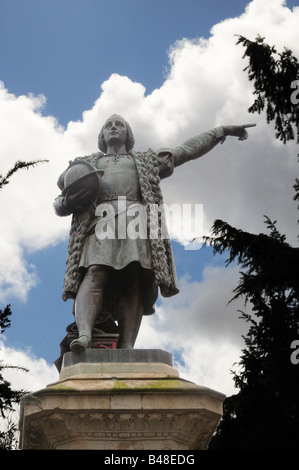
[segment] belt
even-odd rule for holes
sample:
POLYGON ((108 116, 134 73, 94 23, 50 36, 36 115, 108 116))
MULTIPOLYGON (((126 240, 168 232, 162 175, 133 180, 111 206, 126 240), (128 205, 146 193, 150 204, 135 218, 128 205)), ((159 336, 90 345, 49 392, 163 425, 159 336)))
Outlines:
POLYGON ((136 195, 137 196, 133 195, 134 196, 114 196, 106 197, 103 199, 98 200, 97 203, 102 203, 114 201, 122 200, 126 201, 139 202, 141 203, 140 198, 136 195))

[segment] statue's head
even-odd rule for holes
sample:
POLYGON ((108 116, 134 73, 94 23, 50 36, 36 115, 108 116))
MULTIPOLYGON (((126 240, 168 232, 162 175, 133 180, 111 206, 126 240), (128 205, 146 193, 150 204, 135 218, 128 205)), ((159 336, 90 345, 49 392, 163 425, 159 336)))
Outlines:
POLYGON ((107 144, 105 140, 104 134, 104 130, 108 123, 112 121, 118 120, 124 123, 126 130, 126 141, 125 143, 127 152, 133 148, 135 143, 135 139, 131 128, 129 124, 122 116, 115 114, 114 114, 107 119, 102 127, 98 137, 98 146, 100 150, 104 153, 108 152, 107 151, 107 144))

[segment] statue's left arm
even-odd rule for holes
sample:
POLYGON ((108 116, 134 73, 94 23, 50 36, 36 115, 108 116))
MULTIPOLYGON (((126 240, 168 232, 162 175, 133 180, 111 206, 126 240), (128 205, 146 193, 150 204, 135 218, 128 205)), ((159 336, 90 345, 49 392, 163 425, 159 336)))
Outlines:
POLYGON ((169 149, 161 149, 158 153, 158 157, 161 162, 161 178, 167 177, 171 174, 174 168, 186 162, 200 157, 207 153, 220 143, 224 142, 227 136, 234 136, 239 138, 239 140, 243 140, 247 139, 248 135, 246 128, 255 126, 255 124, 248 124, 241 126, 220 126, 189 139, 179 146, 169 149), (170 169, 172 166, 172 171, 170 169))

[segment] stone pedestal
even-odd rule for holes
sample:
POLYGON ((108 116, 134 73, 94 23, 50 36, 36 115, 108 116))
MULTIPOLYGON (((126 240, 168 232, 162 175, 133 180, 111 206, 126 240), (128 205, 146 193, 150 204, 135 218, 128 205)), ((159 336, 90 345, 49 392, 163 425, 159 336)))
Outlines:
POLYGON ((20 429, 21 433, 20 449, 67 449, 154 450, 193 450, 206 448, 221 418, 224 395, 207 388, 182 379, 172 365, 172 358, 169 353, 159 350, 112 350, 91 349, 81 353, 68 353, 64 355, 59 381, 49 385, 44 389, 24 397, 21 407, 20 429))

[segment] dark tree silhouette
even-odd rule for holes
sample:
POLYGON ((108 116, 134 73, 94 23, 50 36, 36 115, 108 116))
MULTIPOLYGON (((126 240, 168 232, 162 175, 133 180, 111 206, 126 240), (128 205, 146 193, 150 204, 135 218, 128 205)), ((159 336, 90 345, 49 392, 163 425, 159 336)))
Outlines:
MULTIPOLYGON (((17 446, 17 425, 13 420, 12 415, 14 408, 19 402, 21 398, 26 392, 22 390, 12 390, 10 382, 4 379, 2 372, 6 369, 15 369, 24 371, 28 371, 26 368, 8 364, 4 364, 3 360, 0 360, 0 416, 2 425, 0 429, 0 450, 9 450, 17 446)), ((14 163, 14 165, 4 176, 0 173, 0 190, 10 182, 10 178, 20 169, 27 169, 39 163, 48 161, 46 160, 41 160, 26 162, 19 160, 14 163)), ((11 307, 9 303, 3 310, 0 308, 0 339, 6 328, 11 327, 11 307)), ((0 344, 0 351, 1 349, 1 342, 0 344)))
MULTIPOLYGON (((270 234, 251 234, 235 228, 220 220, 215 221, 212 230, 212 236, 205 241, 213 246, 214 254, 228 252, 227 265, 236 261, 240 267, 240 281, 234 291, 233 300, 240 297, 244 298, 245 305, 250 302, 253 314, 241 312, 241 318, 249 324, 248 334, 244 336, 245 346, 241 354, 238 370, 233 372, 235 385, 239 391, 225 400, 223 418, 210 444, 210 449, 296 449, 298 445, 299 427, 299 248, 288 245, 285 235, 280 234, 276 228, 276 223, 265 217, 270 234)), ((237 40, 246 48, 244 56, 249 58, 249 64, 245 69, 254 85, 256 99, 249 109, 251 113, 265 111, 267 122, 275 121, 276 137, 284 143, 296 138, 299 143, 299 105, 291 101, 291 84, 299 78, 299 63, 290 50, 285 49, 283 53, 277 54, 276 49, 264 43, 264 38, 258 37, 254 43, 241 36, 237 40)), ((294 199, 299 201, 299 182, 297 178, 294 185, 295 193, 294 199)))
MULTIPOLYGON (((0 361, 0 413, 1 421, 6 424, 0 431, 0 449, 5 450, 11 449, 16 443, 16 439, 17 427, 16 423, 12 420, 10 415, 13 411, 16 404, 18 404, 25 392, 22 390, 13 390, 10 383, 3 378, 2 371, 9 368, 12 368, 25 371, 28 370, 22 367, 3 364, 3 361, 0 361)), ((10 317, 12 313, 9 304, 4 309, 0 309, 0 334, 4 333, 5 329, 11 327, 11 322, 10 317)))
POLYGON ((292 99, 292 85, 299 80, 299 64, 297 58, 293 55, 291 50, 285 48, 282 53, 278 53, 275 47, 264 43, 264 38, 258 36, 255 41, 251 41, 240 35, 236 44, 241 44, 246 48, 243 58, 247 57, 249 60, 249 64, 244 70, 248 72, 248 79, 253 82, 254 88, 253 94, 257 96, 253 104, 248 111, 251 113, 256 113, 266 112, 266 118, 268 123, 274 121, 276 132, 276 137, 284 143, 290 140, 296 139, 299 144, 299 108, 297 99, 292 99))

